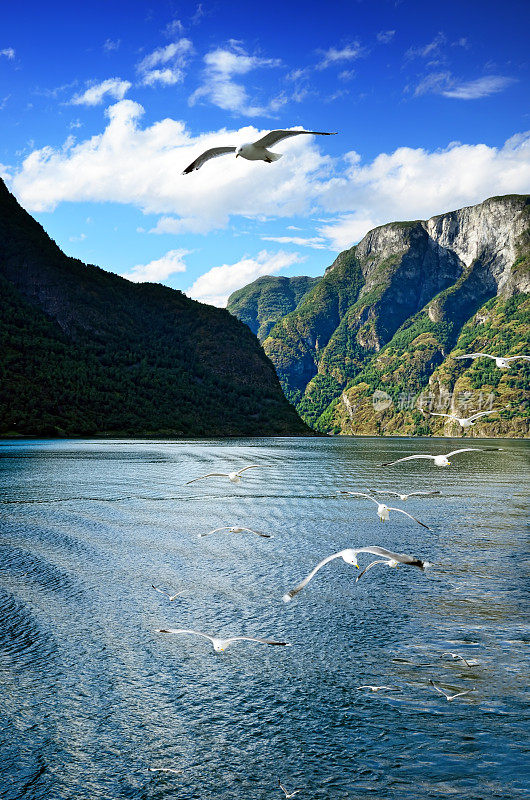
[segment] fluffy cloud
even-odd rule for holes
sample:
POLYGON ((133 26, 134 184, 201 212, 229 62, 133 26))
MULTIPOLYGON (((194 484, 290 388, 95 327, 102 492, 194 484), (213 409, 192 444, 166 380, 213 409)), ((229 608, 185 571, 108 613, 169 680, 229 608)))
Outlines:
POLYGON ((379 220, 356 214, 341 216, 340 218, 322 226, 318 229, 321 236, 328 240, 333 248, 340 251, 349 248, 356 243, 370 230, 380 224, 379 220))
POLYGON ((136 66, 143 85, 152 86, 158 83, 165 85, 171 85, 180 82, 184 79, 185 69, 194 50, 192 42, 186 38, 181 39, 166 46, 158 48, 141 60, 136 66))
POLYGON ((232 42, 231 49, 219 48, 207 54, 204 58, 205 66, 202 85, 193 93, 189 99, 190 105, 194 105, 197 101, 207 100, 221 109, 253 117, 277 111, 286 102, 284 97, 273 98, 264 106, 253 105, 243 84, 234 81, 233 77, 244 75, 253 70, 260 68, 276 67, 281 64, 280 60, 264 58, 248 55, 237 43, 232 42))
POLYGON ((134 282, 157 282, 165 280, 171 275, 175 273, 181 273, 186 271, 186 266, 183 259, 190 252, 183 249, 178 249, 169 251, 159 259, 154 260, 145 265, 136 265, 128 273, 124 273, 120 276, 134 282))
POLYGON ((276 274, 282 270, 294 264, 302 262, 304 259, 295 253, 289 253, 282 251, 272 254, 263 249, 255 258, 246 257, 233 264, 227 264, 213 268, 198 278, 186 291, 189 296, 202 302, 221 307, 225 307, 229 296, 232 292, 246 285, 261 276, 276 274))
POLYGON ((332 47, 323 52, 323 56, 321 61, 316 66, 317 69, 322 70, 335 64, 360 58, 365 54, 365 51, 357 41, 351 44, 340 48, 332 47))
POLYGON ((4 56, 9 60, 13 60, 15 57, 15 50, 11 47, 7 48, 5 48, 1 50, 0 51, 0 56, 4 56))
POLYGON ((298 246, 306 246, 315 249, 329 249, 329 244, 321 237, 304 237, 290 236, 292 237, 284 236, 262 236, 262 241, 269 241, 284 244, 292 244, 298 246))
POLYGON ((111 78, 99 83, 93 83, 81 94, 75 95, 69 102, 74 105, 82 105, 95 106, 102 103, 108 96, 121 101, 132 85, 129 81, 125 81, 118 78, 111 78))
POLYGON ((501 91, 516 81, 512 78, 504 76, 487 76, 467 82, 460 81, 447 71, 430 73, 419 83, 414 92, 415 96, 419 96, 430 93, 439 94, 445 97, 465 100, 482 98, 501 91))

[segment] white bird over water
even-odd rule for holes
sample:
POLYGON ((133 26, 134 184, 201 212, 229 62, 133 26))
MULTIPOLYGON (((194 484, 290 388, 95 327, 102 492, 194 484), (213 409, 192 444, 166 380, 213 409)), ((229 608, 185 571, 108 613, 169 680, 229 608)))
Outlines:
POLYGON ((456 360, 469 358, 474 360, 481 357, 489 358, 495 360, 496 366, 501 369, 509 369, 512 362, 518 359, 522 359, 530 361, 530 356, 524 355, 518 355, 510 357, 499 357, 484 353, 474 353, 470 354, 466 354, 454 357, 456 360))
POLYGON ((283 601, 287 603, 306 586, 321 568, 333 560, 338 558, 342 558, 344 562, 359 568, 357 560, 357 554, 362 553, 368 553, 380 556, 385 559, 385 563, 394 562, 397 564, 404 564, 418 567, 423 570, 430 563, 405 554, 399 554, 378 546, 370 546, 353 549, 346 549, 333 554, 324 559, 294 588, 290 590, 283 595, 283 601))
POLYGON ((286 646, 291 646, 290 643, 279 641, 246 636, 239 636, 224 638, 214 637, 205 633, 190 629, 156 629, 156 632, 168 634, 186 634, 195 635, 209 640, 212 644, 215 652, 224 652, 232 642, 241 641, 248 641, 267 645, 286 646))
POLYGON ((445 697, 447 701, 451 701, 458 697, 460 697, 468 694, 475 690, 475 686, 467 690, 462 690, 458 692, 452 694, 439 686, 431 679, 430 682, 434 688, 437 692, 445 697))
POLYGON ((414 491, 407 494, 402 494, 393 490, 384 489, 376 490, 370 489, 369 491, 373 494, 377 494, 390 495, 398 497, 403 501, 407 501, 410 497, 415 496, 429 496, 438 495, 442 493, 438 490, 426 491, 414 491))
POLYGON ((158 587, 152 584, 152 588, 156 590, 159 593, 167 597, 171 602, 181 595, 184 594, 184 590, 182 590, 172 595, 164 591, 158 587))
POLYGON ((474 451, 483 451, 483 448, 462 448, 448 453, 448 454, 434 456, 427 454, 417 454, 395 460, 396 461, 382 463, 378 466, 390 466, 402 462, 417 459, 428 459, 433 461, 435 465, 440 467, 444 466, 448 466, 452 463, 449 460, 450 457, 460 453, 474 451))
POLYGON ((404 510, 393 507, 390 507, 384 504, 380 503, 374 498, 367 494, 350 491, 341 491, 340 494, 363 497, 369 499, 377 505, 377 515, 381 522, 389 520, 390 511, 395 511, 403 514, 425 528, 430 530, 429 526, 426 525, 404 510))
POLYGON ((460 654, 451 652, 444 652, 441 656, 442 658, 448 656, 454 660, 458 660, 463 663, 468 667, 477 666, 479 662, 474 659, 469 661, 460 654))
POLYGON ((210 473, 188 481, 185 485, 188 485, 196 481, 204 479, 211 477, 227 477, 233 483, 239 483, 241 479, 243 472, 249 469, 260 468, 264 465, 253 465, 249 465, 239 470, 228 473, 210 473))
POLYGON ((227 531, 231 533, 236 533, 247 532, 252 533, 260 537, 265 538, 271 538, 270 534, 267 534, 243 527, 239 527, 235 526, 231 527, 225 526, 227 527, 221 527, 205 533, 198 534, 198 538, 202 538, 210 535, 217 532, 223 531, 227 531))
POLYGON ((293 797, 298 793, 303 790, 303 787, 297 787, 290 792, 289 792, 281 782, 279 778, 278 779, 278 784, 281 789, 284 793, 287 800, 288 800, 293 797))
POLYGON ((497 413, 497 409, 490 410, 476 413, 467 418, 460 418, 454 413, 449 414, 430 412, 426 412, 422 409, 419 409, 424 413, 428 413, 432 416, 438 416, 445 417, 456 422, 458 422, 463 429, 468 428, 474 425, 478 419, 484 416, 497 413))
POLYGON ((155 767, 150 767, 146 770, 149 772, 165 773, 176 774, 182 774, 183 770, 166 767, 154 768, 155 767))
POLYGON ((236 158, 240 156, 245 159, 253 161, 259 160, 269 163, 279 160, 283 154, 271 152, 268 148, 273 146, 285 139, 300 135, 336 135, 336 132, 325 132, 301 130, 288 130, 279 129, 271 131, 253 143, 247 143, 237 146, 225 146, 208 149, 199 156, 181 174, 188 174, 198 169, 209 160, 227 154, 235 153, 236 158))
POLYGON ((357 687, 357 690, 368 690, 372 692, 376 692, 384 690, 387 691, 400 691, 397 687, 386 686, 368 685, 362 685, 357 687))

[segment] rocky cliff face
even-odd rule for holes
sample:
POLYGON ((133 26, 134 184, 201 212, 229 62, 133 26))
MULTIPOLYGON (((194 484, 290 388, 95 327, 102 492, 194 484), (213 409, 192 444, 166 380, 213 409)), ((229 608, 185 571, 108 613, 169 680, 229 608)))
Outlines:
POLYGON ((108 272, 65 256, 40 226, 17 202, 0 180, 0 434, 51 435, 76 435, 99 434, 188 436, 300 434, 309 431, 283 396, 274 368, 248 328, 224 310, 194 302, 179 292, 157 284, 134 284, 108 272))
MULTIPOLYGON (((505 409, 508 375, 495 382, 490 364, 456 361, 451 357, 470 348, 516 353, 528 349, 528 326, 524 327, 525 299, 530 287, 530 199, 526 196, 493 197, 481 204, 421 221, 387 224, 369 232, 358 245, 341 254, 327 270, 322 280, 306 294, 296 309, 279 320, 263 343, 276 368, 285 391, 305 419, 319 430, 349 433, 440 433, 440 420, 411 410, 421 390, 450 392, 453 409, 467 378, 475 385, 486 366, 495 401, 503 401, 502 422, 495 429, 493 416, 471 432, 491 430, 503 435, 529 433, 526 408, 505 409), (376 411, 368 400, 376 389, 386 392, 391 399, 388 409, 376 411), (405 409, 402 394, 412 406, 405 409), (487 340, 495 331, 494 342, 487 340)), ((527 377, 528 368, 520 361, 516 373, 527 377)))

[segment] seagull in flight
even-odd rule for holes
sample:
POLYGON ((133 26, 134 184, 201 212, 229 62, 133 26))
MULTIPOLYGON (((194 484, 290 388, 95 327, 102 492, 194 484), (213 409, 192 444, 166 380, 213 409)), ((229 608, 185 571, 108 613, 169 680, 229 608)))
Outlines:
POLYGON ((243 472, 249 469, 258 468, 262 467, 264 465, 249 465, 242 468, 238 471, 234 471, 229 473, 210 473, 188 481, 185 485, 188 485, 196 481, 211 477, 228 477, 232 483, 239 483, 241 479, 243 472))
POLYGON ((202 538, 204 537, 220 531, 228 531, 231 533, 249 532, 263 538, 271 538, 270 534, 267 534, 243 527, 237 527, 235 526, 231 527, 225 526, 213 530, 207 533, 202 533, 198 535, 198 538, 202 538))
POLYGON ((475 660, 469 661, 460 654, 451 652, 444 652, 441 656, 442 658, 448 656, 454 660, 458 660, 465 664, 468 667, 476 666, 479 662, 475 660))
POLYGON ((247 143, 237 146, 229 146, 215 147, 205 151, 186 167, 182 174, 188 174, 198 169, 209 160, 224 155, 234 153, 236 157, 241 157, 253 161, 259 160, 271 163, 280 159, 282 154, 272 152, 268 149, 283 140, 298 135, 336 135, 337 132, 324 132, 301 130, 287 130, 280 129, 271 131, 253 143, 247 143))
POLYGON ((481 357, 489 358, 495 360, 496 366, 501 369, 509 369, 512 362, 518 359, 522 359, 530 361, 530 356, 526 355, 518 355, 510 357, 499 357, 484 353, 474 353, 470 354, 466 354, 454 357, 456 360, 469 358, 474 360, 481 357))
POLYGON ((197 636, 208 639, 212 644, 215 652, 224 652, 232 642, 239 641, 248 641, 267 645, 286 646, 291 646, 290 643, 247 636, 238 636, 226 638, 213 637, 205 633, 190 629, 156 629, 156 632, 168 634, 188 634, 197 636))
POLYGON ((182 590, 173 595, 170 594, 164 591, 158 587, 154 585, 151 587, 161 594, 167 597, 169 600, 171 602, 181 595, 184 594, 184 590, 182 590))
POLYGON ((390 466, 402 462, 417 459, 429 459, 433 461, 435 465, 440 467, 445 466, 449 466, 450 464, 449 458, 454 455, 465 452, 476 451, 483 451, 485 448, 462 448, 448 453, 448 454, 435 456, 427 454, 417 454, 395 460, 396 461, 382 463, 378 466, 390 466))
POLYGON ((398 492, 391 490, 386 489, 380 490, 376 490, 370 489, 369 491, 373 494, 377 494, 390 495, 398 497, 403 501, 407 501, 410 497, 415 496, 429 496, 438 495, 442 493, 438 490, 426 491, 414 491, 407 494, 402 494, 398 492))
POLYGON ((476 424, 476 420, 484 416, 497 413, 497 409, 490 410, 476 413, 467 418, 459 418, 455 413, 447 414, 443 413, 427 412, 420 408, 423 413, 428 413, 432 416, 438 416, 445 417, 456 422, 458 422, 463 429, 469 428, 476 424))
POLYGON ((389 520, 390 511, 395 511, 405 515, 423 527, 430 530, 429 526, 426 525, 404 510, 393 507, 390 507, 384 504, 379 503, 376 499, 367 494, 350 491, 341 491, 340 494, 364 497, 371 500, 373 502, 378 506, 377 511, 377 515, 381 522, 389 520))
POLYGON ((463 696, 475 691, 475 687, 467 690, 462 690, 458 692, 452 694, 448 692, 438 685, 431 679, 430 682, 434 688, 437 692, 445 697, 447 701, 451 701, 458 697, 463 696))
POLYGON ((398 687, 385 686, 363 685, 357 687, 357 690, 368 690, 372 692, 377 692, 382 690, 391 691, 399 691, 398 687))
POLYGON ((183 770, 166 767, 164 767, 156 768, 150 767, 146 770, 149 772, 170 773, 173 774, 182 774, 183 770))
POLYGON ((289 792, 281 782, 279 778, 278 779, 278 784, 284 793, 287 800, 288 800, 293 797, 298 793, 303 790, 303 787, 298 787, 289 792))
POLYGON ((321 568, 334 559, 341 558, 346 563, 359 568, 357 561, 357 554, 362 553, 368 553, 380 556, 384 559, 386 563, 394 562, 418 567, 423 570, 429 563, 408 555, 404 554, 395 553, 379 546, 371 546, 352 549, 346 549, 333 554, 324 559, 295 587, 284 594, 282 600, 287 603, 306 586, 321 568))

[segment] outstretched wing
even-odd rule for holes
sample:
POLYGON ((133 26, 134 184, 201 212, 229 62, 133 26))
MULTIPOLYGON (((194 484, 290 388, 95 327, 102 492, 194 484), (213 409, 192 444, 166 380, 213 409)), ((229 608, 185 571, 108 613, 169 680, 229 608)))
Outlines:
POLYGON ((317 135, 336 135, 337 132, 324 132, 301 130, 288 130, 278 129, 269 132, 260 139, 253 143, 254 146, 267 148, 272 146, 285 139, 302 134, 317 135))
POLYGON ((187 484, 184 485, 188 485, 196 481, 204 479, 210 477, 215 477, 213 476, 220 477, 226 477, 229 475, 226 473, 209 473, 209 474, 193 479, 185 483, 187 484))
POLYGON ((429 413, 433 416, 439 416, 456 419, 455 415, 454 414, 450 414, 431 412, 427 412, 429 413))
POLYGON ((379 560, 375 560, 366 566, 359 574, 356 578, 356 582, 358 582, 367 571, 376 565, 380 564, 384 564, 389 565, 390 563, 389 561, 382 559, 377 559, 379 560))
POLYGON ((418 491, 410 492, 408 495, 409 497, 419 495, 426 495, 424 496, 432 495, 436 495, 442 493, 438 490, 426 491, 420 490, 418 491))
POLYGON ((400 495, 398 492, 391 490, 371 490, 373 489, 369 490, 372 494, 376 494, 391 495, 396 497, 400 497, 400 495))
POLYGON ((494 413, 497 413, 497 409, 492 409, 494 410, 485 411, 474 414, 468 418, 468 422, 470 422, 481 417, 494 413))
POLYGON ((447 459, 448 458, 459 453, 461 453, 471 451, 482 451, 482 448, 462 448, 464 449, 459 449, 446 454, 447 459))
POLYGON ((317 572, 325 565, 331 561, 342 556, 343 551, 339 552, 325 558, 309 573, 307 577, 300 582, 296 587, 290 590, 283 595, 284 602, 288 602, 307 585, 317 572))
POLYGON ((188 174, 195 170, 198 170, 205 163, 209 160, 229 153, 234 153, 237 148, 235 147, 215 147, 217 148, 212 148, 204 152, 199 156, 184 170, 182 174, 188 174))
POLYGON ((509 357, 505 359, 508 362, 518 359, 530 360, 530 356, 524 355, 516 355, 518 356, 509 357))
POLYGON ((243 472, 249 469, 256 468, 260 468, 264 465, 260 465, 252 464, 254 465, 249 465, 239 470, 238 470, 236 474, 239 475, 243 472))
POLYGON ((479 357, 487 357, 491 359, 495 359, 495 356, 489 355, 491 354, 479 353, 473 353, 471 354, 466 354, 458 356, 454 356, 455 360, 468 358, 475 359, 479 357))
POLYGON ((342 490, 338 493, 354 496, 360 496, 371 500, 378 505, 379 505, 378 501, 374 498, 367 494, 359 492, 351 491, 346 491, 342 490))
POLYGON ((418 524, 425 528, 430 530, 429 526, 423 523, 415 517, 404 510, 392 507, 389 507, 389 510, 396 511, 403 514, 407 516, 418 524))
POLYGON ((230 530, 230 528, 226 526, 215 529, 214 529, 206 533, 204 533, 198 534, 198 538, 203 538, 217 532, 224 530, 230 530))
POLYGON ((227 640, 230 642, 239 641, 248 641, 260 643, 268 645, 285 646, 290 646, 290 644, 286 642, 282 641, 270 640, 265 639, 256 637, 244 636, 237 636, 235 637, 231 637, 227 640))
POLYGON ((397 553, 378 546, 366 546, 368 547, 355 548, 355 553, 361 553, 365 552, 380 556, 385 559, 397 561, 404 564, 412 566, 416 566, 424 570, 425 562, 422 560, 406 554, 397 553))
POLYGON ((271 538, 271 535, 267 534, 251 529, 246 528, 242 528, 242 531, 250 532, 263 538, 271 538))
POLYGON ((387 466, 396 464, 402 462, 415 459, 434 459, 434 456, 429 455, 417 454, 419 455, 414 455, 402 458, 392 462, 386 462, 379 465, 380 466, 387 466))

